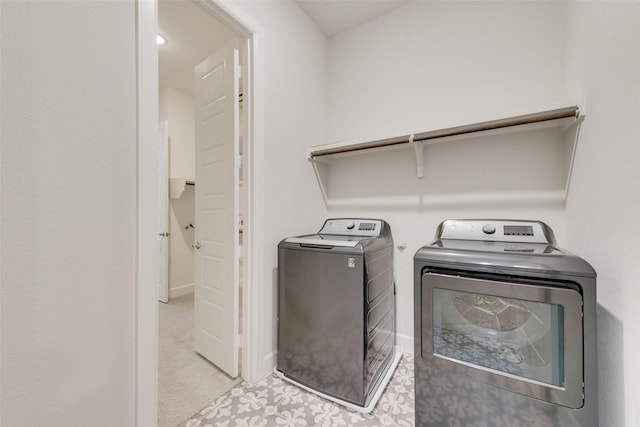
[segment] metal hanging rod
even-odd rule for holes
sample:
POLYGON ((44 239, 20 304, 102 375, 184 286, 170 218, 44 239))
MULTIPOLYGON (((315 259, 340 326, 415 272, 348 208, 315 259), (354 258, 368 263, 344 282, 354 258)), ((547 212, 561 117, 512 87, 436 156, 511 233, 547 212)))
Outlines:
POLYGON ((519 126, 569 118, 578 118, 580 113, 578 105, 564 108, 501 119, 431 131, 367 142, 353 144, 345 146, 311 150, 309 156, 312 160, 316 157, 329 155, 346 153, 376 148, 387 147, 406 144, 408 145, 419 142, 448 137, 495 130, 505 128, 519 126))

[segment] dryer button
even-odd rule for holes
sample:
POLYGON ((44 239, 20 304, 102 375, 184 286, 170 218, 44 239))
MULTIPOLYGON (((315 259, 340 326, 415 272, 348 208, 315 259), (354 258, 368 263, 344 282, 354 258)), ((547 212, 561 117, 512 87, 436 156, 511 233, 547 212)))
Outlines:
POLYGON ((350 230, 354 228, 355 227, 355 223, 353 222, 349 222, 346 224, 346 228, 350 230))
POLYGON ((482 231, 486 234, 494 234, 496 230, 496 228, 494 225, 490 224, 486 224, 482 227, 482 231))

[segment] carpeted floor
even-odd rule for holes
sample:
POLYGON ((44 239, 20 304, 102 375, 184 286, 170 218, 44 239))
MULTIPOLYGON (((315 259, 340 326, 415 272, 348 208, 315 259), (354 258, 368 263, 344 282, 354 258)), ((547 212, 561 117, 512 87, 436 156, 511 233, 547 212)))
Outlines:
POLYGON ((240 383, 205 407, 179 426, 181 427, 267 427, 271 426, 296 427, 310 426, 329 427, 377 427, 381 426, 414 427, 413 356, 404 354, 392 378, 373 411, 366 415, 355 412, 296 387, 274 375, 269 376, 256 384, 240 383))
POLYGON ((241 379, 232 379, 193 350, 193 307, 194 303, 193 294, 180 297, 171 299, 168 304, 159 303, 158 382, 158 405, 159 409, 158 422, 158 427, 174 427, 182 422, 239 383, 241 379))

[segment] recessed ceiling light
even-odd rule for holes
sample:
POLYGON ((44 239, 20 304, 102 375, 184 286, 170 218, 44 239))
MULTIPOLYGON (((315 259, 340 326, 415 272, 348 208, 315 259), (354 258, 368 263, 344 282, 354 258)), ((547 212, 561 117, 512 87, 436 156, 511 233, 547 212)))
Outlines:
POLYGON ((167 44, 167 42, 165 38, 162 35, 158 34, 157 37, 157 45, 163 45, 167 44))

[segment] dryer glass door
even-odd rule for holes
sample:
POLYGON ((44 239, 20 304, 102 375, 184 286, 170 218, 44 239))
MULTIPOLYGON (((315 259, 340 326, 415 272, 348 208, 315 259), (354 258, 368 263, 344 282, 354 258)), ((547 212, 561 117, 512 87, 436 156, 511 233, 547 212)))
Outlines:
POLYGON ((463 373, 467 376, 491 385, 572 408, 580 408, 583 403, 583 372, 582 297, 576 286, 566 283, 491 274, 471 274, 467 272, 427 271, 422 275, 422 357, 438 369, 463 373))
POLYGON ((464 292, 435 288, 433 292, 433 334, 434 354, 467 363, 559 387, 564 384, 563 306, 485 294, 464 292))

